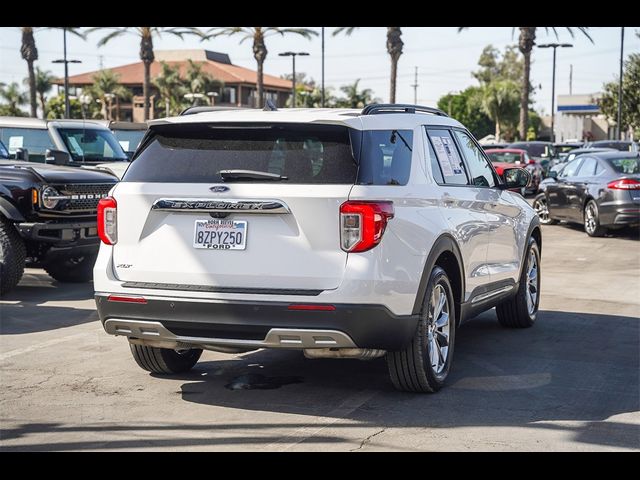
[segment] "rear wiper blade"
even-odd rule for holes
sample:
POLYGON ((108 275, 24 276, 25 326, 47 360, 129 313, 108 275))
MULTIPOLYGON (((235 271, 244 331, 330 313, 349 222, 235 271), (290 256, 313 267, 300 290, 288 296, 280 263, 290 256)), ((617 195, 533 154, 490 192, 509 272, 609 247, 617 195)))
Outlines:
POLYGON ((224 181, 243 179, 277 181, 288 180, 288 177, 282 175, 261 171, 247 170, 233 169, 231 170, 222 170, 218 172, 224 181))

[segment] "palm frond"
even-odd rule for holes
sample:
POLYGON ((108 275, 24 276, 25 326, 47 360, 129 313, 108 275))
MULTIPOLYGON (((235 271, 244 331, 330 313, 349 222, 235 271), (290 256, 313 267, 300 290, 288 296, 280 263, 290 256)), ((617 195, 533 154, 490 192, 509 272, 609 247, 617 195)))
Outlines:
MULTIPOLYGON (((97 46, 103 46, 113 39, 122 35, 129 32, 129 27, 121 27, 116 29, 102 38, 98 41, 97 46)), ((92 33, 95 31, 103 29, 105 27, 94 27, 87 30, 86 34, 92 33)))
POLYGON ((332 36, 335 36, 341 33, 345 33, 348 37, 349 36, 356 30, 360 27, 338 27, 332 32, 332 36))

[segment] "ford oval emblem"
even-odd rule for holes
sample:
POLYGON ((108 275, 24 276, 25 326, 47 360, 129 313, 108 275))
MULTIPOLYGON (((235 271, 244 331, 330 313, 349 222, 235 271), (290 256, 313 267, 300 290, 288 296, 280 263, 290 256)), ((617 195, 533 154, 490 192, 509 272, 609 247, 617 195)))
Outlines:
POLYGON ((210 190, 215 193, 220 193, 229 191, 229 187, 225 186, 212 186, 214 187, 210 187, 210 190))

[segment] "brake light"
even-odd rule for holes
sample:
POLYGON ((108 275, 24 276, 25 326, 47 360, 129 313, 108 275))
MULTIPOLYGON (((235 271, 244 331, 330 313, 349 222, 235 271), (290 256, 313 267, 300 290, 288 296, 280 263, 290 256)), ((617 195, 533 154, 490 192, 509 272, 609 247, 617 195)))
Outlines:
POLYGON ((616 180, 608 183, 607 186, 609 189, 632 190, 640 190, 640 181, 634 179, 624 178, 625 179, 616 180))
POLYGON ((369 250, 379 244, 385 231, 388 220, 394 217, 394 212, 393 203, 389 201, 347 201, 340 206, 340 221, 341 247, 344 251, 351 252, 363 252, 369 250))
POLYGON ((98 204, 97 225, 98 235, 103 242, 108 245, 113 245, 117 243, 117 201, 112 197, 105 197, 100 199, 98 204))

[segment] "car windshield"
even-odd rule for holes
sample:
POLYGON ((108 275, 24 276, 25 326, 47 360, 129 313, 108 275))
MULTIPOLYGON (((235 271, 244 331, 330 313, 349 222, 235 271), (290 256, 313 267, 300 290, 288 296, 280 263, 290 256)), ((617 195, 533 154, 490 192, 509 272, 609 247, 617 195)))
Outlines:
POLYGON ((72 157, 73 161, 125 161, 129 159, 113 134, 110 130, 106 130, 75 128, 59 128, 58 132, 66 146, 72 157))
POLYGON ((9 158, 9 153, 8 151, 2 142, 0 142, 0 158, 7 159, 9 158))
POLYGON ((556 145, 554 147, 559 154, 567 153, 580 147, 569 145, 556 145))
POLYGON ((550 150, 549 145, 545 144, 539 144, 522 143, 518 144, 512 144, 510 148, 516 148, 526 150, 530 156, 535 157, 550 157, 550 150))
POLYGON ((631 142, 622 142, 614 141, 610 142, 604 141, 599 141, 597 142, 593 142, 592 147, 607 148, 612 148, 621 151, 631 151, 631 142))
POLYGON ((492 162, 510 163, 513 164, 522 162, 522 157, 520 153, 512 152, 490 152, 489 155, 492 162))
POLYGON ((626 174, 636 174, 640 173, 640 157, 621 157, 619 158, 607 159, 607 161, 617 173, 626 174))
POLYGON ((117 129, 112 131, 116 137, 122 148, 126 152, 134 152, 137 148, 144 135, 146 132, 146 130, 123 130, 117 129))

